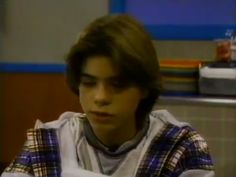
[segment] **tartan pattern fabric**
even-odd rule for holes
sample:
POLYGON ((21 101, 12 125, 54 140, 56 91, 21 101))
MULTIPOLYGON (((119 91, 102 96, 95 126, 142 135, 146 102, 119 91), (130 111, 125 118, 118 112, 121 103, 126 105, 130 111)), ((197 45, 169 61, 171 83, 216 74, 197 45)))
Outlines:
MULTIPOLYGON (((137 170, 136 177, 151 177, 149 176, 158 177, 176 177, 186 170, 193 169, 198 169, 213 170, 213 166, 211 158, 209 154, 206 142, 198 133, 188 126, 180 128, 171 124, 166 124, 160 132, 152 141, 142 161, 137 170)), ((61 164, 59 146, 55 129, 31 129, 27 132, 28 142, 24 147, 22 152, 11 164, 4 172, 18 172, 25 173, 37 177, 59 177, 61 174, 61 164)))
POLYGON ((30 153, 27 145, 24 145, 23 149, 20 155, 15 158, 11 163, 4 171, 4 172, 8 172, 15 173, 13 172, 25 173, 30 175, 34 174, 33 173, 31 166, 30 153))
POLYGON ((180 128, 171 124, 166 124, 162 130, 152 141, 149 148, 144 157, 144 158, 139 166, 136 177, 141 177, 145 176, 150 177, 176 177, 186 170, 195 169, 213 170, 213 165, 212 160, 209 153, 207 145, 204 139, 194 130, 188 126, 180 128))
POLYGON ((27 135, 28 140, 23 149, 23 150, 19 156, 15 158, 15 159, 5 170, 5 172, 19 172, 29 174, 36 177, 59 177, 61 174, 60 157, 59 146, 55 129, 32 129, 28 130, 27 135))

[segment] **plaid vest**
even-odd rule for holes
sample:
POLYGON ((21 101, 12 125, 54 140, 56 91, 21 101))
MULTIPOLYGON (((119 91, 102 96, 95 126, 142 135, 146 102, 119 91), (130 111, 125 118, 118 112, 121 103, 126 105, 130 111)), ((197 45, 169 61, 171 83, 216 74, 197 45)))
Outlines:
MULTIPOLYGON (((184 171, 190 169, 198 169, 213 170, 213 164, 205 141, 192 128, 187 126, 180 128, 171 124, 166 124, 161 131, 152 141, 140 164, 135 177, 147 177, 151 176, 160 177, 175 177, 180 175, 184 171)), ((10 165, 4 172, 20 172, 32 175, 36 177, 57 177, 61 176, 61 168, 59 146, 55 129, 31 129, 27 132, 27 136, 30 143, 25 145, 22 152, 10 165)))
POLYGON ((27 132, 27 144, 24 146, 22 151, 20 155, 16 157, 14 161, 5 169, 5 172, 19 172, 24 173, 35 176, 36 177, 60 177, 61 175, 60 154, 58 141, 55 129, 29 129, 27 132))

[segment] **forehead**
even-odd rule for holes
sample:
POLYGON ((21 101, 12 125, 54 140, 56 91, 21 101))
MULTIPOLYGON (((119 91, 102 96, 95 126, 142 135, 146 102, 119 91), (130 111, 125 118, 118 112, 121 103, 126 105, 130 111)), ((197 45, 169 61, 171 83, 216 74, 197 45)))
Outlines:
POLYGON ((104 78, 117 77, 119 74, 117 70, 117 68, 115 68, 113 63, 112 63, 110 58, 105 56, 90 56, 92 57, 88 57, 82 67, 82 74, 90 74, 88 75, 94 76, 98 78, 104 78))

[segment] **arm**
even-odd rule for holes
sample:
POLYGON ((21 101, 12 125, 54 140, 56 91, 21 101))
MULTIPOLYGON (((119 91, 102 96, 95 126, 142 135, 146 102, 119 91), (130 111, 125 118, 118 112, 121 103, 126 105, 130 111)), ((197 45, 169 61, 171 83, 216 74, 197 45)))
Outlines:
POLYGON ((12 162, 4 171, 1 176, 2 177, 31 177, 33 176, 32 171, 30 156, 30 152, 28 146, 29 145, 28 141, 27 141, 24 146, 21 152, 12 162))
POLYGON ((195 131, 194 130, 190 130, 183 139, 183 140, 176 144, 175 150, 174 150, 169 159, 169 163, 173 163, 177 158, 178 160, 175 166, 174 174, 179 176, 180 177, 214 177, 215 173, 214 172, 213 164, 208 148, 206 141, 195 131))
POLYGON ((58 141, 56 131, 55 129, 31 129, 27 131, 27 142, 19 156, 6 168, 3 174, 5 176, 10 173, 14 176, 25 174, 29 176, 37 176, 37 177, 41 176, 45 177, 50 176, 56 176, 54 177, 60 176, 61 171, 60 156, 58 141))
POLYGON ((178 177, 215 177, 215 175, 214 171, 204 170, 188 170, 184 172, 178 177))

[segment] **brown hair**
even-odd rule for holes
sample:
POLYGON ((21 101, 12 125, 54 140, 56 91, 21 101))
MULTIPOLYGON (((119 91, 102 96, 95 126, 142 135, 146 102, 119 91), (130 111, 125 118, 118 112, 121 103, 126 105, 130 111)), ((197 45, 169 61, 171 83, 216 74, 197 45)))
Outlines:
POLYGON ((112 64, 115 66, 120 73, 128 82, 136 84, 138 87, 143 88, 149 91, 147 98, 143 99, 140 103, 136 113, 138 115, 136 119, 142 119, 137 121, 137 124, 141 124, 144 117, 150 112, 160 92, 160 81, 159 66, 155 49, 153 45, 150 37, 141 25, 133 18, 127 15, 108 15, 99 18, 89 25, 80 36, 78 40, 71 49, 67 57, 67 82, 72 91, 79 96, 79 92, 78 88, 80 80, 80 74, 83 64, 87 58, 96 55, 105 56, 111 59, 112 64))

